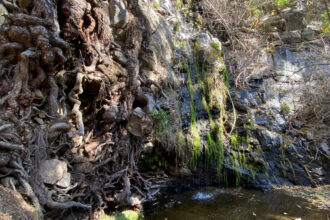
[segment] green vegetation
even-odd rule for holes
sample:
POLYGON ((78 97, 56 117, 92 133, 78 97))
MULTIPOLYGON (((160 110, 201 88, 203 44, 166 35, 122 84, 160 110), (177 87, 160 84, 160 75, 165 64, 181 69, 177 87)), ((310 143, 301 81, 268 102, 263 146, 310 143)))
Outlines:
POLYGON ((153 4, 154 8, 158 9, 160 6, 160 4, 158 2, 154 1, 153 4))
POLYGON ((141 213, 131 210, 127 210, 120 213, 116 213, 115 215, 108 216, 110 215, 105 215, 101 217, 100 216, 100 220, 138 220, 142 216, 141 213))
POLYGON ((330 22, 328 14, 327 16, 327 11, 324 11, 322 15, 321 14, 322 26, 321 24, 321 29, 325 36, 330 36, 330 22))
POLYGON ((288 116, 290 112, 290 108, 285 102, 281 102, 280 104, 281 112, 284 116, 288 116))
POLYGON ((155 109, 154 108, 151 112, 152 117, 153 117, 154 124, 153 135, 158 138, 165 136, 163 135, 170 131, 171 127, 170 120, 171 120, 171 116, 166 112, 163 110, 162 109, 158 111, 155 109))
POLYGON ((210 43, 213 49, 214 48, 215 49, 217 53, 222 54, 222 51, 220 47, 220 44, 216 42, 212 42, 210 43))
POLYGON ((230 90, 230 85, 229 80, 230 82, 230 76, 228 72, 226 67, 224 65, 220 71, 223 77, 224 82, 228 90, 229 88, 230 90))
POLYGON ((150 157, 146 159, 146 164, 151 167, 154 166, 161 168, 166 169, 168 168, 168 164, 167 159, 163 156, 162 155, 160 152, 154 152, 154 154, 150 157))
POLYGON ((286 6, 290 4, 290 0, 275 0, 275 2, 278 7, 282 7, 286 6))

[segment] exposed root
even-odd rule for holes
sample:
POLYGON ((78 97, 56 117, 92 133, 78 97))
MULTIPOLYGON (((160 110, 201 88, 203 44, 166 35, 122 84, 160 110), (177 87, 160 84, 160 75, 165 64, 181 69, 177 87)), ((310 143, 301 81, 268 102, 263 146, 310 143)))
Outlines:
POLYGON ((74 87, 71 91, 69 95, 69 97, 71 101, 73 104, 72 114, 75 115, 76 124, 77 130, 78 128, 77 134, 81 136, 84 136, 84 125, 81 111, 79 110, 81 103, 81 101, 79 101, 79 95, 83 93, 82 83, 84 76, 85 75, 79 72, 76 77, 76 82, 74 87))
MULTIPOLYGON (((148 127, 151 132, 150 112, 142 107, 137 108, 134 103, 147 103, 146 93, 159 93, 166 98, 166 95, 159 84, 150 80, 141 81, 139 54, 141 49, 144 20, 137 16, 122 30, 126 37, 120 44, 112 42, 110 22, 107 16, 108 11, 101 7, 103 3, 97 3, 84 0, 50 1, 37 0, 30 1, 6 1, 5 5, 10 13, 6 17, 1 37, 0 54, 0 106, 2 113, 0 117, 0 178, 14 176, 25 190, 26 194, 42 217, 42 207, 53 209, 65 209, 78 208, 88 210, 101 208, 109 204, 122 207, 131 206, 141 209, 141 201, 152 198, 158 191, 152 187, 152 182, 146 179, 140 174, 136 165, 144 143, 149 133, 139 132, 133 130, 148 127), (39 173, 42 162, 56 159, 66 164, 66 179, 56 180, 54 185, 49 185, 39 173), (109 56, 113 47, 108 48, 110 44, 115 45, 117 50, 121 50, 126 64, 121 65, 109 56), (127 128, 128 123, 137 128, 127 128), (93 57, 90 66, 83 65, 90 62, 93 57), (59 36, 60 31, 65 40, 59 36), (158 89, 150 89, 153 85, 158 89), (144 117, 131 117, 136 115, 144 117)), ((138 8, 135 1, 129 1, 127 9, 130 14, 138 14, 138 8)), ((13 183, 8 183, 11 188, 13 183)))
POLYGON ((32 188, 28 182, 24 179, 20 177, 18 179, 20 183, 21 183, 25 190, 26 195, 30 198, 37 212, 39 217, 43 218, 42 208, 37 197, 32 189, 32 188))
POLYGON ((6 142, 0 141, 0 148, 11 150, 25 151, 24 150, 24 146, 21 144, 14 144, 6 142))

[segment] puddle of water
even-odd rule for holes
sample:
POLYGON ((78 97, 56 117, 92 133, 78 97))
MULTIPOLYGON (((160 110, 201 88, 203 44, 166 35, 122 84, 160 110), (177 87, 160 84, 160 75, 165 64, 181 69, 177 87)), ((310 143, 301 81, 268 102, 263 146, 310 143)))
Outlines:
POLYGON ((208 187, 200 190, 180 193, 163 200, 153 206, 146 207, 145 212, 145 220, 220 220, 224 219, 237 220, 261 219, 280 220, 330 220, 330 210, 321 210, 306 201, 306 200, 289 196, 284 194, 275 192, 267 193, 255 190, 221 189, 208 187))

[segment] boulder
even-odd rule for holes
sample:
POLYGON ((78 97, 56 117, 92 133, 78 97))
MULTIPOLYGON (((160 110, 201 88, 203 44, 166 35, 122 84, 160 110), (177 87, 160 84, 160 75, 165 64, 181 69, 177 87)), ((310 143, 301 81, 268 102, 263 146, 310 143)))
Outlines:
POLYGON ((301 33, 300 35, 299 31, 287 31, 283 33, 282 32, 281 38, 283 42, 288 43, 297 43, 301 42, 301 33))
POLYGON ((65 178, 63 178, 56 183, 56 185, 62 188, 68 188, 70 186, 71 180, 71 175, 72 174, 68 173, 63 177, 65 178))
POLYGON ((314 39, 314 34, 315 32, 310 28, 305 28, 301 34, 302 39, 308 41, 310 41, 314 39))
POLYGON ((135 108, 131 115, 129 117, 126 129, 132 134, 139 137, 145 136, 150 134, 152 130, 152 124, 153 126, 152 118, 144 112, 141 108, 137 107, 138 108, 135 108))
POLYGON ((295 9, 289 8, 282 10, 283 18, 285 19, 286 23, 286 30, 289 31, 300 30, 304 29, 307 25, 307 24, 304 17, 305 15, 305 14, 304 10, 295 9))
POLYGON ((53 185, 55 184, 67 176, 67 163, 63 161, 61 161, 57 159, 50 159, 52 160, 48 160, 42 161, 42 162, 39 169, 39 174, 41 177, 44 183, 53 185))

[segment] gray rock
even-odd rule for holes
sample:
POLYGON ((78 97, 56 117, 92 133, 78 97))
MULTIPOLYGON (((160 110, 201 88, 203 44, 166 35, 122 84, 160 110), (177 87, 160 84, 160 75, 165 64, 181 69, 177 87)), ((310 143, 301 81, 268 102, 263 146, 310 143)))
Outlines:
POLYGON ((281 139, 279 134, 263 129, 259 129, 257 130, 258 140, 259 140, 261 144, 264 149, 270 149, 273 147, 279 147, 281 144, 281 139))
POLYGON ((154 7, 150 4, 146 4, 141 1, 138 1, 139 9, 140 7, 141 12, 143 15, 145 19, 147 28, 148 29, 150 33, 154 33, 159 25, 160 25, 160 16, 155 12, 154 7))
POLYGON ((286 22, 286 30, 289 31, 300 30, 304 29, 307 25, 307 24, 304 17, 305 13, 304 10, 295 9, 287 8, 282 11, 283 16, 286 22))
POLYGON ((282 18, 278 15, 273 16, 271 15, 266 15, 268 16, 264 16, 261 21, 264 23, 265 30, 269 32, 272 31, 283 31, 285 27, 285 19, 282 18))
POLYGON ((301 36, 303 40, 312 41, 314 38, 314 33, 315 33, 312 29, 308 28, 305 28, 301 34, 301 36))
POLYGON ((281 37, 283 42, 288 43, 297 43, 301 42, 301 34, 297 31, 287 31, 283 33, 282 33, 281 37))
POLYGON ((324 174, 324 173, 322 169, 322 167, 319 167, 312 170, 312 171, 318 175, 321 176, 325 175, 324 174))
POLYGON ((324 142, 320 144, 320 149, 328 156, 330 156, 330 150, 328 144, 325 142, 324 142))
POLYGON ((129 132, 134 135, 140 137, 150 134, 152 130, 152 126, 153 124, 152 120, 141 108, 137 107, 138 108, 135 108, 133 112, 130 116, 126 127, 129 132))
POLYGON ((40 164, 39 174, 41 177, 44 183, 53 185, 57 183, 59 181, 66 177, 67 173, 67 163, 63 161, 61 161, 57 159, 51 159, 53 160, 48 160, 42 161, 41 166, 40 164))
POLYGON ((305 136, 307 140, 312 141, 314 138, 314 132, 313 131, 310 131, 306 132, 305 136))
POLYGON ((66 176, 65 174, 65 177, 60 180, 56 183, 56 185, 62 188, 68 188, 70 186, 71 180, 71 174, 69 173, 68 172, 66 176))
POLYGON ((122 0, 112 0, 114 1, 110 1, 109 5, 110 13, 111 26, 118 28, 122 28, 127 24, 128 20, 128 12, 124 3, 122 0))
POLYGON ((206 50, 210 47, 210 43, 211 39, 209 35, 210 34, 204 33, 200 33, 196 35, 191 38, 196 41, 199 50, 206 50))

